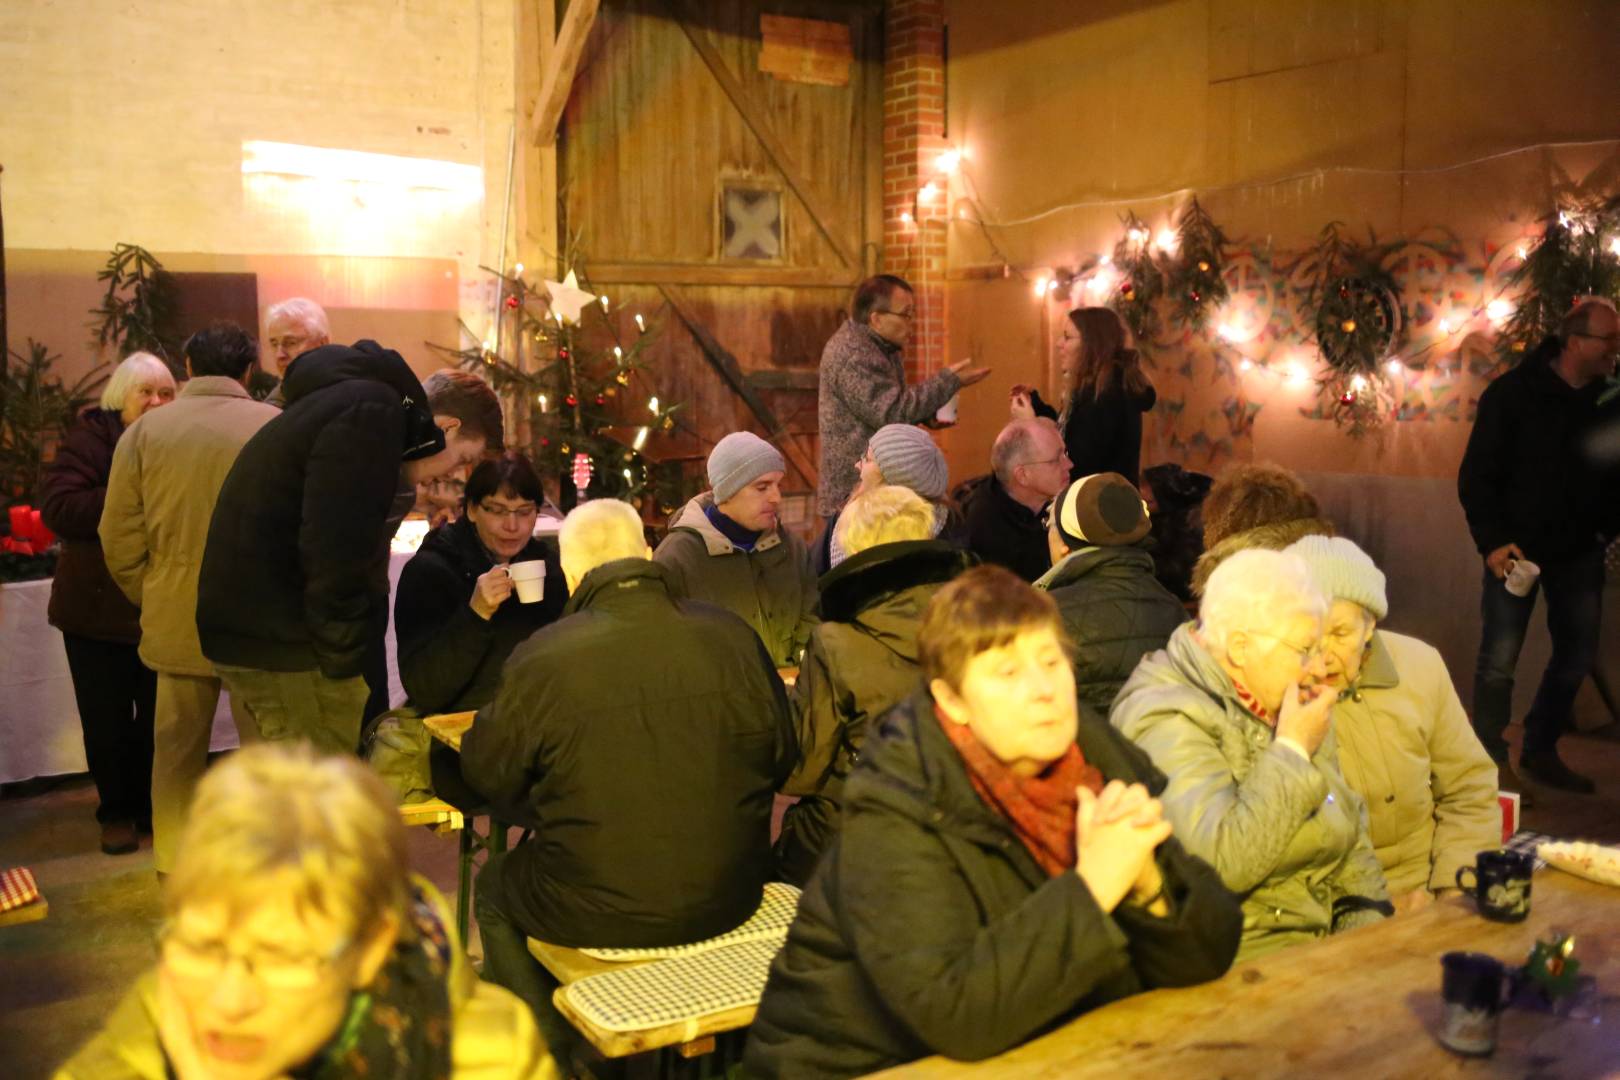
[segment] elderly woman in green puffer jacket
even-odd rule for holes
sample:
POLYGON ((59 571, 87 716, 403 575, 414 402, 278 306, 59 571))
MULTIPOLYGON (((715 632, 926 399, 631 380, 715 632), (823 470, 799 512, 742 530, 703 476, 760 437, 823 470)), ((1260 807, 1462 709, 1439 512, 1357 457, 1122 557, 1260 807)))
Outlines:
POLYGON ((1165 649, 1145 657, 1120 692, 1110 716, 1113 724, 1146 751, 1169 780, 1160 800, 1185 849, 1211 863, 1227 887, 1244 897, 1244 930, 1238 960, 1381 920, 1393 911, 1369 835, 1365 804, 1342 777, 1329 721, 1335 696, 1315 685, 1323 675, 1321 640, 1328 606, 1302 559, 1285 553, 1255 550, 1237 553, 1215 570, 1205 588, 1200 621, 1177 629, 1165 649))

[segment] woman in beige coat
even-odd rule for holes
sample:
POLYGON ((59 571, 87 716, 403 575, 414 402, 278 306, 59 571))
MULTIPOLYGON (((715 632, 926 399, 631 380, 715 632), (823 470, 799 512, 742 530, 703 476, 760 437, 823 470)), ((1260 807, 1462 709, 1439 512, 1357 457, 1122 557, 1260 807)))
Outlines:
POLYGON ((1323 639, 1326 684, 1339 695, 1333 718, 1343 774, 1368 805, 1372 840, 1397 910, 1419 910, 1437 895, 1455 889, 1456 870, 1473 863, 1478 852, 1499 847, 1501 820, 1497 799, 1497 770, 1471 727, 1439 652, 1422 641, 1376 628, 1388 612, 1384 575, 1361 549, 1345 538, 1308 536, 1286 549, 1307 561, 1319 586, 1332 602, 1323 639))
POLYGON ((57 1073, 57 1080, 267 1080, 285 1077, 388 1077, 397 1080, 555 1080, 558 1074, 527 1008, 510 993, 473 978, 442 897, 408 870, 407 842, 392 797, 376 776, 351 756, 319 758, 306 745, 258 745, 233 755, 204 778, 165 894, 158 963, 124 998, 101 1031, 57 1073))

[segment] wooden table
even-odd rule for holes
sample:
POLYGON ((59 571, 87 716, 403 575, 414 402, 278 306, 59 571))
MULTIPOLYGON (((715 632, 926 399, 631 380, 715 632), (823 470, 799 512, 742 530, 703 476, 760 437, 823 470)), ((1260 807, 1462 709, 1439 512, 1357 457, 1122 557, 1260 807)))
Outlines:
POLYGON ((974 1071, 993 1077, 1230 1077, 1319 1076, 1423 1077, 1482 1076, 1592 1077, 1620 1075, 1620 891, 1547 868, 1534 877, 1531 916, 1521 924, 1498 924, 1479 918, 1472 901, 1460 896, 1436 903, 1424 911, 1247 962, 1213 983, 1191 988, 1153 991, 1105 1006, 999 1057, 975 1065, 931 1057, 882 1075, 944 1078, 974 1071), (1522 964, 1535 940, 1556 926, 1574 932, 1582 973, 1596 975, 1599 984, 1586 1021, 1510 1007, 1501 1017, 1496 1054, 1490 1059, 1465 1059, 1446 1050, 1433 1038, 1442 1013, 1440 956, 1455 949, 1488 953, 1512 965, 1522 964))
POLYGON ((462 739, 466 732, 472 727, 476 717, 476 710, 453 713, 437 714, 424 717, 422 721, 431 737, 459 752, 462 739))

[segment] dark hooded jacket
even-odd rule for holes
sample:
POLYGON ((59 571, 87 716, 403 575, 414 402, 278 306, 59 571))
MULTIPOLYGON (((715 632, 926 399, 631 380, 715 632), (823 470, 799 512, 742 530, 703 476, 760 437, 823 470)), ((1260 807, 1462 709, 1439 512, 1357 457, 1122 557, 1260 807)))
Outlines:
POLYGON ((756 911, 771 873, 770 828, 775 792, 792 767, 795 749, 787 696, 758 637, 740 618, 718 607, 682 598, 668 569, 647 559, 622 559, 586 573, 558 621, 542 629, 511 654, 494 701, 482 710, 462 742, 462 774, 506 819, 534 830, 534 836, 509 853, 501 871, 508 914, 531 936, 564 946, 661 947, 700 941, 735 928, 756 911))
POLYGON ((1458 492, 1477 549, 1483 556, 1510 543, 1517 544, 1529 561, 1554 563, 1595 552, 1620 525, 1612 497, 1615 486, 1591 453, 1593 433, 1603 420, 1597 402, 1605 387, 1599 381, 1577 391, 1551 367, 1562 349, 1557 339, 1548 339, 1485 388, 1479 399, 1477 415, 1459 471, 1458 492))
POLYGON ((1072 552, 1035 584, 1049 593, 1057 605, 1074 648, 1073 661, 1078 695, 1101 715, 1107 715, 1114 698, 1143 655, 1162 649, 1175 629, 1189 617, 1181 603, 1155 579, 1153 557, 1141 547, 1085 547, 1072 552))
POLYGON ((61 538, 61 551, 52 584, 48 610, 49 623, 64 632, 98 640, 132 645, 140 642, 139 609, 126 598, 109 574, 97 532, 106 496, 114 449, 125 428, 119 412, 95 407, 86 410, 64 437, 48 470, 41 490, 42 522, 61 538))
POLYGON ((972 555, 943 540, 884 543, 849 558, 820 579, 820 622, 811 635, 793 692, 800 761, 782 793, 804 797, 786 811, 777 847, 778 868, 784 880, 802 886, 837 827, 838 806, 845 780, 858 760, 869 723, 911 694, 919 684, 916 637, 926 606, 940 587, 977 561, 972 555))
POLYGON ((419 381, 399 354, 366 340, 351 347, 331 344, 303 354, 290 365, 284 385, 287 407, 246 442, 223 486, 212 517, 199 580, 197 622, 203 654, 214 663, 276 671, 319 670, 330 679, 360 676, 370 627, 387 621, 388 518, 403 462, 431 456, 445 448, 419 381))
MULTIPOLYGON (((860 1075, 934 1054, 973 1061, 996 1055, 1080 1013, 1143 990, 1207 981, 1227 971, 1241 933, 1240 905, 1207 864, 1187 854, 1173 836, 1156 850, 1171 910, 1162 920, 1126 903, 1104 914, 1077 873, 1044 874, 1005 819, 981 801, 957 752, 940 727, 927 691, 920 691, 879 720, 845 789, 843 824, 803 895, 785 946, 775 959, 749 1038, 743 1070, 748 1077, 839 1077, 860 1075)), ((1165 783, 1146 756, 1082 706, 1077 740, 1086 759, 1108 778, 1141 783, 1156 793, 1165 783)))
MULTIPOLYGON (((1135 484, 1139 483, 1143 414, 1152 409, 1156 401, 1156 390, 1150 385, 1138 395, 1117 382, 1098 394, 1081 397, 1077 395, 1061 428, 1065 446, 1072 464, 1070 481, 1105 472, 1119 473, 1135 484)), ((1038 392, 1030 394, 1035 415, 1056 421, 1060 420, 1057 408, 1043 401, 1038 392)))
POLYGON ((477 709, 493 701, 503 666, 514 648, 536 631, 558 619, 569 596, 555 546, 533 539, 510 562, 543 561, 546 565, 543 599, 531 604, 521 603, 514 594, 485 620, 469 605, 479 577, 493 568, 494 561, 479 539, 475 525, 464 517, 430 532, 401 572, 394 607, 400 680, 412 707, 423 714, 477 709))

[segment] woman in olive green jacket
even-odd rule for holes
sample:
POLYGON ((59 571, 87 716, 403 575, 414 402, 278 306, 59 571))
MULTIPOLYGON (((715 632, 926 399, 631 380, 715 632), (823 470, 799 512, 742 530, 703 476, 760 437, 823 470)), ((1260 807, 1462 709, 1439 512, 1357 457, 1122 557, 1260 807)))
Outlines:
POLYGON ((1324 637, 1325 682, 1338 696, 1333 719, 1344 776, 1368 804, 1372 840, 1397 910, 1418 910, 1436 895, 1455 889, 1458 868, 1474 864, 1476 853, 1500 846, 1501 817, 1497 801, 1497 770, 1469 723, 1439 652, 1420 640, 1377 629, 1377 621, 1388 614, 1384 576, 1364 552, 1347 539, 1312 535, 1287 549, 1305 559, 1331 604, 1324 637))

